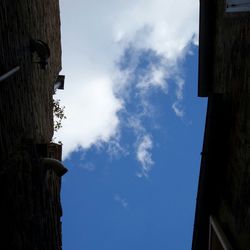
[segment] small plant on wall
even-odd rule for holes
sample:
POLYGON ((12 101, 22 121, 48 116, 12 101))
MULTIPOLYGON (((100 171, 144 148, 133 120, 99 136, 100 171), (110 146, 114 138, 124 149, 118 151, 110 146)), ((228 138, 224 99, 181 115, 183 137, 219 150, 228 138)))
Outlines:
POLYGON ((62 120, 67 118, 64 113, 65 107, 66 106, 60 106, 60 99, 55 99, 57 100, 53 100, 53 107, 54 123, 54 130, 55 132, 59 130, 61 127, 62 129, 62 120))

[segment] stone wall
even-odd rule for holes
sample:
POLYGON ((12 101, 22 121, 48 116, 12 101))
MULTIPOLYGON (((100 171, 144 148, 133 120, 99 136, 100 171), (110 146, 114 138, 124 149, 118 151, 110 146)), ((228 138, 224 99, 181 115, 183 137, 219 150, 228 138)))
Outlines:
POLYGON ((250 12, 229 13, 225 13, 225 6, 223 1, 218 1, 215 26, 215 35, 214 78, 214 91, 222 93, 227 102, 228 122, 226 125, 228 132, 225 146, 227 149, 224 164, 225 164, 220 187, 221 193, 219 205, 216 213, 221 223, 230 236, 231 243, 235 249, 248 249, 250 245, 250 12))
POLYGON ((61 68, 60 22, 59 13, 59 4, 58 0, 47 1, 29 0, 20 1, 12 0, 2 0, 0 4, 0 75, 18 65, 20 66, 20 71, 14 76, 0 83, 0 113, 1 117, 0 142, 1 148, 9 148, 11 142, 15 143, 20 139, 31 139, 40 142, 48 141, 52 138, 53 130, 52 99, 53 84, 61 68), (30 49, 30 39, 41 39, 49 45, 51 53, 48 66, 48 70, 42 70, 38 64, 33 62, 38 60, 33 58, 30 49))
POLYGON ((0 83, 0 193, 1 201, 0 210, 1 232, 1 249, 39 249, 61 249, 61 225, 60 218, 62 213, 60 201, 60 195, 61 179, 51 170, 45 169, 41 161, 35 145, 39 143, 48 143, 53 137, 53 113, 52 108, 53 84, 61 69, 61 54, 59 0, 24 0, 20 1, 14 0, 1 0, 0 5, 0 76, 17 65, 21 68, 15 75, 0 83), (51 55, 48 62, 48 70, 42 70, 30 50, 30 39, 39 39, 49 44, 51 55))
MULTIPOLYGON (((225 13, 225 1, 210 1, 202 0, 203 8, 210 4, 209 10, 213 18, 213 23, 209 26, 210 37, 206 43, 210 43, 209 47, 212 51, 206 51, 205 55, 212 54, 209 59, 204 57, 201 59, 206 60, 209 66, 204 74, 210 77, 210 81, 206 83, 208 91, 208 107, 200 176, 196 210, 196 217, 193 240, 193 249, 206 249, 208 244, 208 230, 209 216, 212 215, 216 217, 233 248, 245 250, 249 249, 250 243, 250 12, 230 13, 225 13)), ((209 11, 205 14, 209 15, 209 11)), ((202 81, 198 84, 202 85, 202 81)))

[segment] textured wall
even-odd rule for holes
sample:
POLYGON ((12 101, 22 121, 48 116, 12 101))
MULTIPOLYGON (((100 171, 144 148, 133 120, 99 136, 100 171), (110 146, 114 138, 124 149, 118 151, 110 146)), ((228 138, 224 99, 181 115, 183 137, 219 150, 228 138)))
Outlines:
MULTIPOLYGON (((250 12, 230 13, 225 13, 225 1, 212 1, 202 0, 203 7, 210 5, 209 11, 205 14, 213 16, 213 21, 210 25, 209 30, 210 37, 206 37, 212 51, 206 51, 205 55, 213 55, 208 58, 202 56, 202 60, 207 60, 208 69, 204 69, 203 74, 211 80, 205 84, 209 90, 208 101, 208 107, 200 176, 197 200, 195 228, 194 227, 193 249, 207 249, 209 231, 208 230, 209 216, 212 215, 216 217, 234 249, 240 249, 245 250, 249 249, 250 243, 250 12)), ((205 41, 200 40, 201 44, 205 41)))
POLYGON ((41 163, 35 147, 35 143, 46 143, 51 140, 53 133, 53 119, 52 104, 53 84, 61 68, 60 20, 58 0, 1 0, 0 5, 0 76, 18 64, 21 70, 10 78, 0 83, 0 195, 1 199, 0 212, 0 228, 4 233, 0 235, 1 243, 1 249, 61 249, 61 231, 60 178, 51 170, 46 170, 41 163), (51 52, 47 71, 40 69, 39 65, 34 63, 34 59, 30 51, 30 38, 43 40, 49 45, 51 52))
POLYGON ((19 138, 32 139, 37 142, 50 141, 53 131, 53 118, 51 106, 52 102, 53 83, 61 68, 60 22, 59 13, 59 4, 58 0, 49 1, 29 0, 20 1, 14 0, 1 0, 0 7, 0 74, 4 73, 12 68, 16 65, 20 65, 21 69, 15 76, 8 79, 0 84, 0 116, 1 114, 0 145, 4 146, 13 141, 16 145, 16 142, 19 138), (48 70, 45 71, 40 69, 39 65, 34 63, 35 60, 30 51, 30 38, 43 40, 49 45, 51 52, 51 56, 49 60, 48 70))
POLYGON ((227 101, 228 123, 225 125, 228 130, 226 145, 227 149, 224 163, 225 165, 220 188, 221 194, 218 211, 216 211, 217 215, 224 227, 228 232, 235 249, 249 249, 250 243, 250 12, 242 13, 225 13, 223 1, 218 1, 218 6, 216 14, 216 18, 214 70, 214 91, 223 93, 227 101))

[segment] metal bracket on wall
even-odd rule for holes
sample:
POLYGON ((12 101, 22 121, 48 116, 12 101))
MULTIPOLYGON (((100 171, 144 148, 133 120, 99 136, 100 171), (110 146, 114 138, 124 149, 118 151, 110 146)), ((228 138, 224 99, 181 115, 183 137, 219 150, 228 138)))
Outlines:
POLYGON ((20 66, 17 66, 15 67, 1 76, 0 77, 0 82, 5 80, 16 73, 18 70, 19 72, 20 66))

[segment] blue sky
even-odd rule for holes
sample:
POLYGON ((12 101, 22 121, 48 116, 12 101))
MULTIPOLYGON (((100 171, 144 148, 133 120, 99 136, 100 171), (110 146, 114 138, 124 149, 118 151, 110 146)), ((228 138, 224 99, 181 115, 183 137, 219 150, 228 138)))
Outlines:
POLYGON ((63 127, 55 137, 64 142, 64 163, 70 171, 63 177, 62 188, 63 224, 63 249, 70 250, 78 249, 95 250, 143 250, 190 249, 191 245, 195 203, 206 110, 206 99, 197 98, 197 57, 198 3, 192 0, 193 6, 181 0, 177 1, 120 1, 83 1, 74 1, 70 4, 63 0, 61 4, 63 58, 63 72, 67 78, 65 90, 57 95, 66 107, 67 120, 63 121, 63 127), (179 9, 180 4, 185 10, 179 9))

